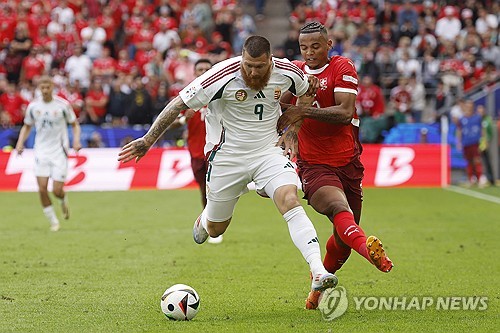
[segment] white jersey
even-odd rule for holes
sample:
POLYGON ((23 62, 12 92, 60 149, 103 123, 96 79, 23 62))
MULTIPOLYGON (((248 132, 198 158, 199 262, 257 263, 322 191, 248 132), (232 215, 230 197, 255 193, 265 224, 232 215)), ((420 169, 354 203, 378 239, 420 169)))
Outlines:
POLYGON ((69 148, 68 130, 67 125, 76 122, 76 117, 74 111, 68 102, 60 97, 54 96, 52 101, 47 103, 40 99, 35 100, 30 103, 27 108, 24 123, 30 126, 35 126, 36 130, 35 143, 34 147, 35 151, 35 155, 40 157, 55 156, 62 154, 67 155, 69 148))
MULTIPOLYGON (((221 120, 222 128, 222 134, 216 149, 221 152, 233 154, 235 153, 244 154, 261 152, 270 147, 274 147, 279 139, 276 129, 277 121, 281 113, 279 102, 282 92, 288 90, 298 96, 305 94, 309 86, 308 80, 300 69, 286 59, 273 58, 272 72, 268 84, 260 91, 251 90, 245 83, 240 71, 242 57, 238 56, 221 62, 215 65, 209 70, 193 81, 178 94, 188 107, 197 110, 208 104, 211 111, 221 120)), ((207 128, 207 132, 213 132, 212 128, 207 128)))

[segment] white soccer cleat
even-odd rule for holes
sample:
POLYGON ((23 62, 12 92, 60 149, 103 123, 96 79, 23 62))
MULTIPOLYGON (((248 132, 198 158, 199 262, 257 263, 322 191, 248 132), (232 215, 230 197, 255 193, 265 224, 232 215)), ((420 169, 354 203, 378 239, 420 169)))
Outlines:
POLYGON ((50 231, 55 232, 57 232, 60 228, 60 224, 58 223, 53 223, 52 225, 51 223, 50 230, 50 231))
POLYGON ((209 237, 208 239, 208 243, 213 244, 218 244, 222 243, 223 239, 223 235, 219 235, 218 237, 209 237))
POLYGON ((317 274, 313 277, 311 286, 311 290, 314 291, 323 291, 330 288, 334 288, 336 287, 338 283, 338 279, 337 278, 334 274, 330 273, 326 272, 328 273, 323 273, 317 274))
POLYGON ((201 244, 205 242, 209 236, 208 232, 203 228, 201 221, 201 214, 196 220, 193 227, 193 237, 194 241, 198 244, 201 244))

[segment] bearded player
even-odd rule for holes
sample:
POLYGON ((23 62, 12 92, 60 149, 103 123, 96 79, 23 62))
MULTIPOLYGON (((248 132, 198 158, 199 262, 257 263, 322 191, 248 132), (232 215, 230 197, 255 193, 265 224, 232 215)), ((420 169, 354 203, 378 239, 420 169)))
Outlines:
MULTIPOLYGON (((329 272, 334 273, 342 267, 353 249, 365 258, 382 272, 389 272, 393 266, 391 260, 387 257, 379 239, 373 236, 366 237, 363 229, 359 226, 363 196, 361 184, 364 172, 364 167, 359 159, 362 149, 359 139, 359 121, 355 109, 358 84, 358 77, 354 64, 350 59, 340 56, 328 57, 328 52, 332 45, 332 40, 328 39, 326 28, 318 22, 312 22, 305 25, 300 29, 299 42, 302 55, 305 61, 295 61, 295 64, 307 74, 315 75, 320 81, 320 87, 313 98, 299 98, 298 102, 288 94, 282 97, 283 107, 287 109, 278 121, 278 131, 285 132, 284 139, 288 146, 298 134, 298 166, 305 196, 311 206, 318 212, 328 217, 333 224, 333 233, 327 242, 324 266, 329 272), (284 104, 288 102, 298 105, 284 104)), ((306 301, 306 309, 317 309, 320 292, 311 290, 306 301)))

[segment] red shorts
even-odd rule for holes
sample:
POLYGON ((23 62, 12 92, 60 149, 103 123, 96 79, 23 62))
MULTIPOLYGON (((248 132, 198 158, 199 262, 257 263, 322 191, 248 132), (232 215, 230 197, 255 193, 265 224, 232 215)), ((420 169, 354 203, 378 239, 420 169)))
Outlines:
POLYGON ((473 163, 474 160, 480 158, 480 155, 479 144, 474 144, 472 145, 464 146, 463 149, 463 153, 464 157, 469 163, 473 163))
POLYGON ((326 165, 315 165, 302 161, 298 161, 299 176, 302 182, 302 186, 304 193, 304 198, 309 199, 319 189, 324 186, 332 186, 342 189, 346 196, 351 210, 361 210, 363 198, 362 181, 364 174, 364 166, 358 158, 346 165, 341 167, 334 167, 326 165))
POLYGON ((199 184, 200 188, 204 189, 206 185, 206 174, 208 165, 207 161, 203 158, 191 158, 191 165, 194 177, 196 182, 199 184))

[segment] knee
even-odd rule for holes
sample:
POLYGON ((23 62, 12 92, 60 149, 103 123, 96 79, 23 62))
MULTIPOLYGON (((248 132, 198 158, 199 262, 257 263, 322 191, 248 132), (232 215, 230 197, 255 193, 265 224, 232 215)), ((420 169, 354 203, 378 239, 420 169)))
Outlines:
POLYGON ((61 189, 55 189, 54 188, 53 193, 57 198, 63 198, 64 194, 64 191, 61 189))
POLYGON ((286 212, 300 205, 298 197, 297 190, 295 187, 287 187, 282 189, 278 189, 275 193, 274 200, 280 211, 286 212))
POLYGON ((39 189, 39 193, 42 195, 48 195, 48 193, 49 193, 47 188, 45 187, 40 187, 39 189))
POLYGON ((333 201, 329 202, 323 206, 321 211, 318 212, 322 213, 322 214, 332 218, 339 213, 343 212, 344 211, 352 212, 347 202, 339 200, 335 201, 333 201))

